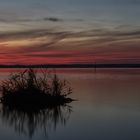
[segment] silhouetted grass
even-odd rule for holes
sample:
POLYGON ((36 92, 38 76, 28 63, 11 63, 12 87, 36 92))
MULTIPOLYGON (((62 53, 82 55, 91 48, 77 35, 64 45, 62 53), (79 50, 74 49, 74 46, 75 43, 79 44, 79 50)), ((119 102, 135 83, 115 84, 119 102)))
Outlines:
POLYGON ((2 95, 1 102, 4 104, 9 105, 15 107, 26 108, 40 108, 40 109, 52 106, 63 105, 72 101, 72 99, 71 98, 67 98, 68 95, 72 93, 72 91, 70 87, 68 87, 67 82, 64 80, 60 80, 57 76, 56 74, 50 75, 45 69, 38 73, 36 70, 29 68, 22 72, 14 74, 11 74, 9 78, 6 80, 1 82, 3 83, 1 84, 2 90, 2 95))

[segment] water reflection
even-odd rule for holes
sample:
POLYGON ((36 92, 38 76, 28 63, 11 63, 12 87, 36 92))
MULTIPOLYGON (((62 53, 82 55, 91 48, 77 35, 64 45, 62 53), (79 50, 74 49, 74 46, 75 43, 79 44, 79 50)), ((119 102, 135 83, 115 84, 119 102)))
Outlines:
POLYGON ((22 134, 31 138, 39 131, 41 131, 48 137, 49 132, 52 130, 56 130, 58 124, 65 125, 70 116, 70 115, 72 111, 72 107, 67 105, 55 106, 50 106, 44 109, 38 110, 31 108, 33 109, 21 109, 15 108, 8 106, 3 105, 0 113, 3 124, 14 128, 14 129, 17 133, 22 134))

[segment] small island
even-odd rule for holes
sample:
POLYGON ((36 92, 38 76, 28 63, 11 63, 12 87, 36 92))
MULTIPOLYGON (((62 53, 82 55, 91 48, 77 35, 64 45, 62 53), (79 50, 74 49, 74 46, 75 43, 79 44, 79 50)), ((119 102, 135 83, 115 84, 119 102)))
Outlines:
POLYGON ((68 85, 66 80, 60 80, 56 74, 51 74, 51 75, 45 70, 44 69, 39 71, 30 68, 21 72, 12 74, 10 76, 7 80, 2 81, 1 87, 2 91, 1 103, 5 106, 6 106, 22 110, 31 109, 38 110, 62 105, 62 106, 73 101, 73 99, 66 97, 73 92, 72 91, 72 90, 68 85))

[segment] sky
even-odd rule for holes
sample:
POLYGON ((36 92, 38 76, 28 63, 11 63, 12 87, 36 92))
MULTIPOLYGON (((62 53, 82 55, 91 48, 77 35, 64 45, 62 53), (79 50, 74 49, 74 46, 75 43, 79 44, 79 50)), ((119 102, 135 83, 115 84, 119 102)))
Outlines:
POLYGON ((77 64, 94 63, 140 63, 140 1, 138 0, 0 0, 0 64, 6 64, 10 65, 15 64, 68 64, 79 63, 77 64))

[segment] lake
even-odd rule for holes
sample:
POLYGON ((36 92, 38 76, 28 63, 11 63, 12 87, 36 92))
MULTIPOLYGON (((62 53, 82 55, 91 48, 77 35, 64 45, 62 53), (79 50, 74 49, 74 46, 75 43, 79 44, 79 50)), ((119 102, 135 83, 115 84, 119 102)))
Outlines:
MULTIPOLYGON (((37 140, 47 140, 45 139, 54 140, 81 140, 106 140, 140 140, 140 69, 68 69, 58 69, 60 70, 55 70, 60 79, 66 79, 69 83, 73 91, 70 97, 78 100, 71 103, 67 106, 55 110, 55 114, 52 115, 52 112, 48 112, 48 115, 45 111, 40 114, 33 114, 30 117, 25 114, 14 112, 9 112, 6 110, 2 111, 2 106, 0 103, 0 139, 5 140, 30 140, 28 139, 37 140)), ((10 72, 15 70, 5 69, 0 69, 0 81, 7 78, 10 72)))

